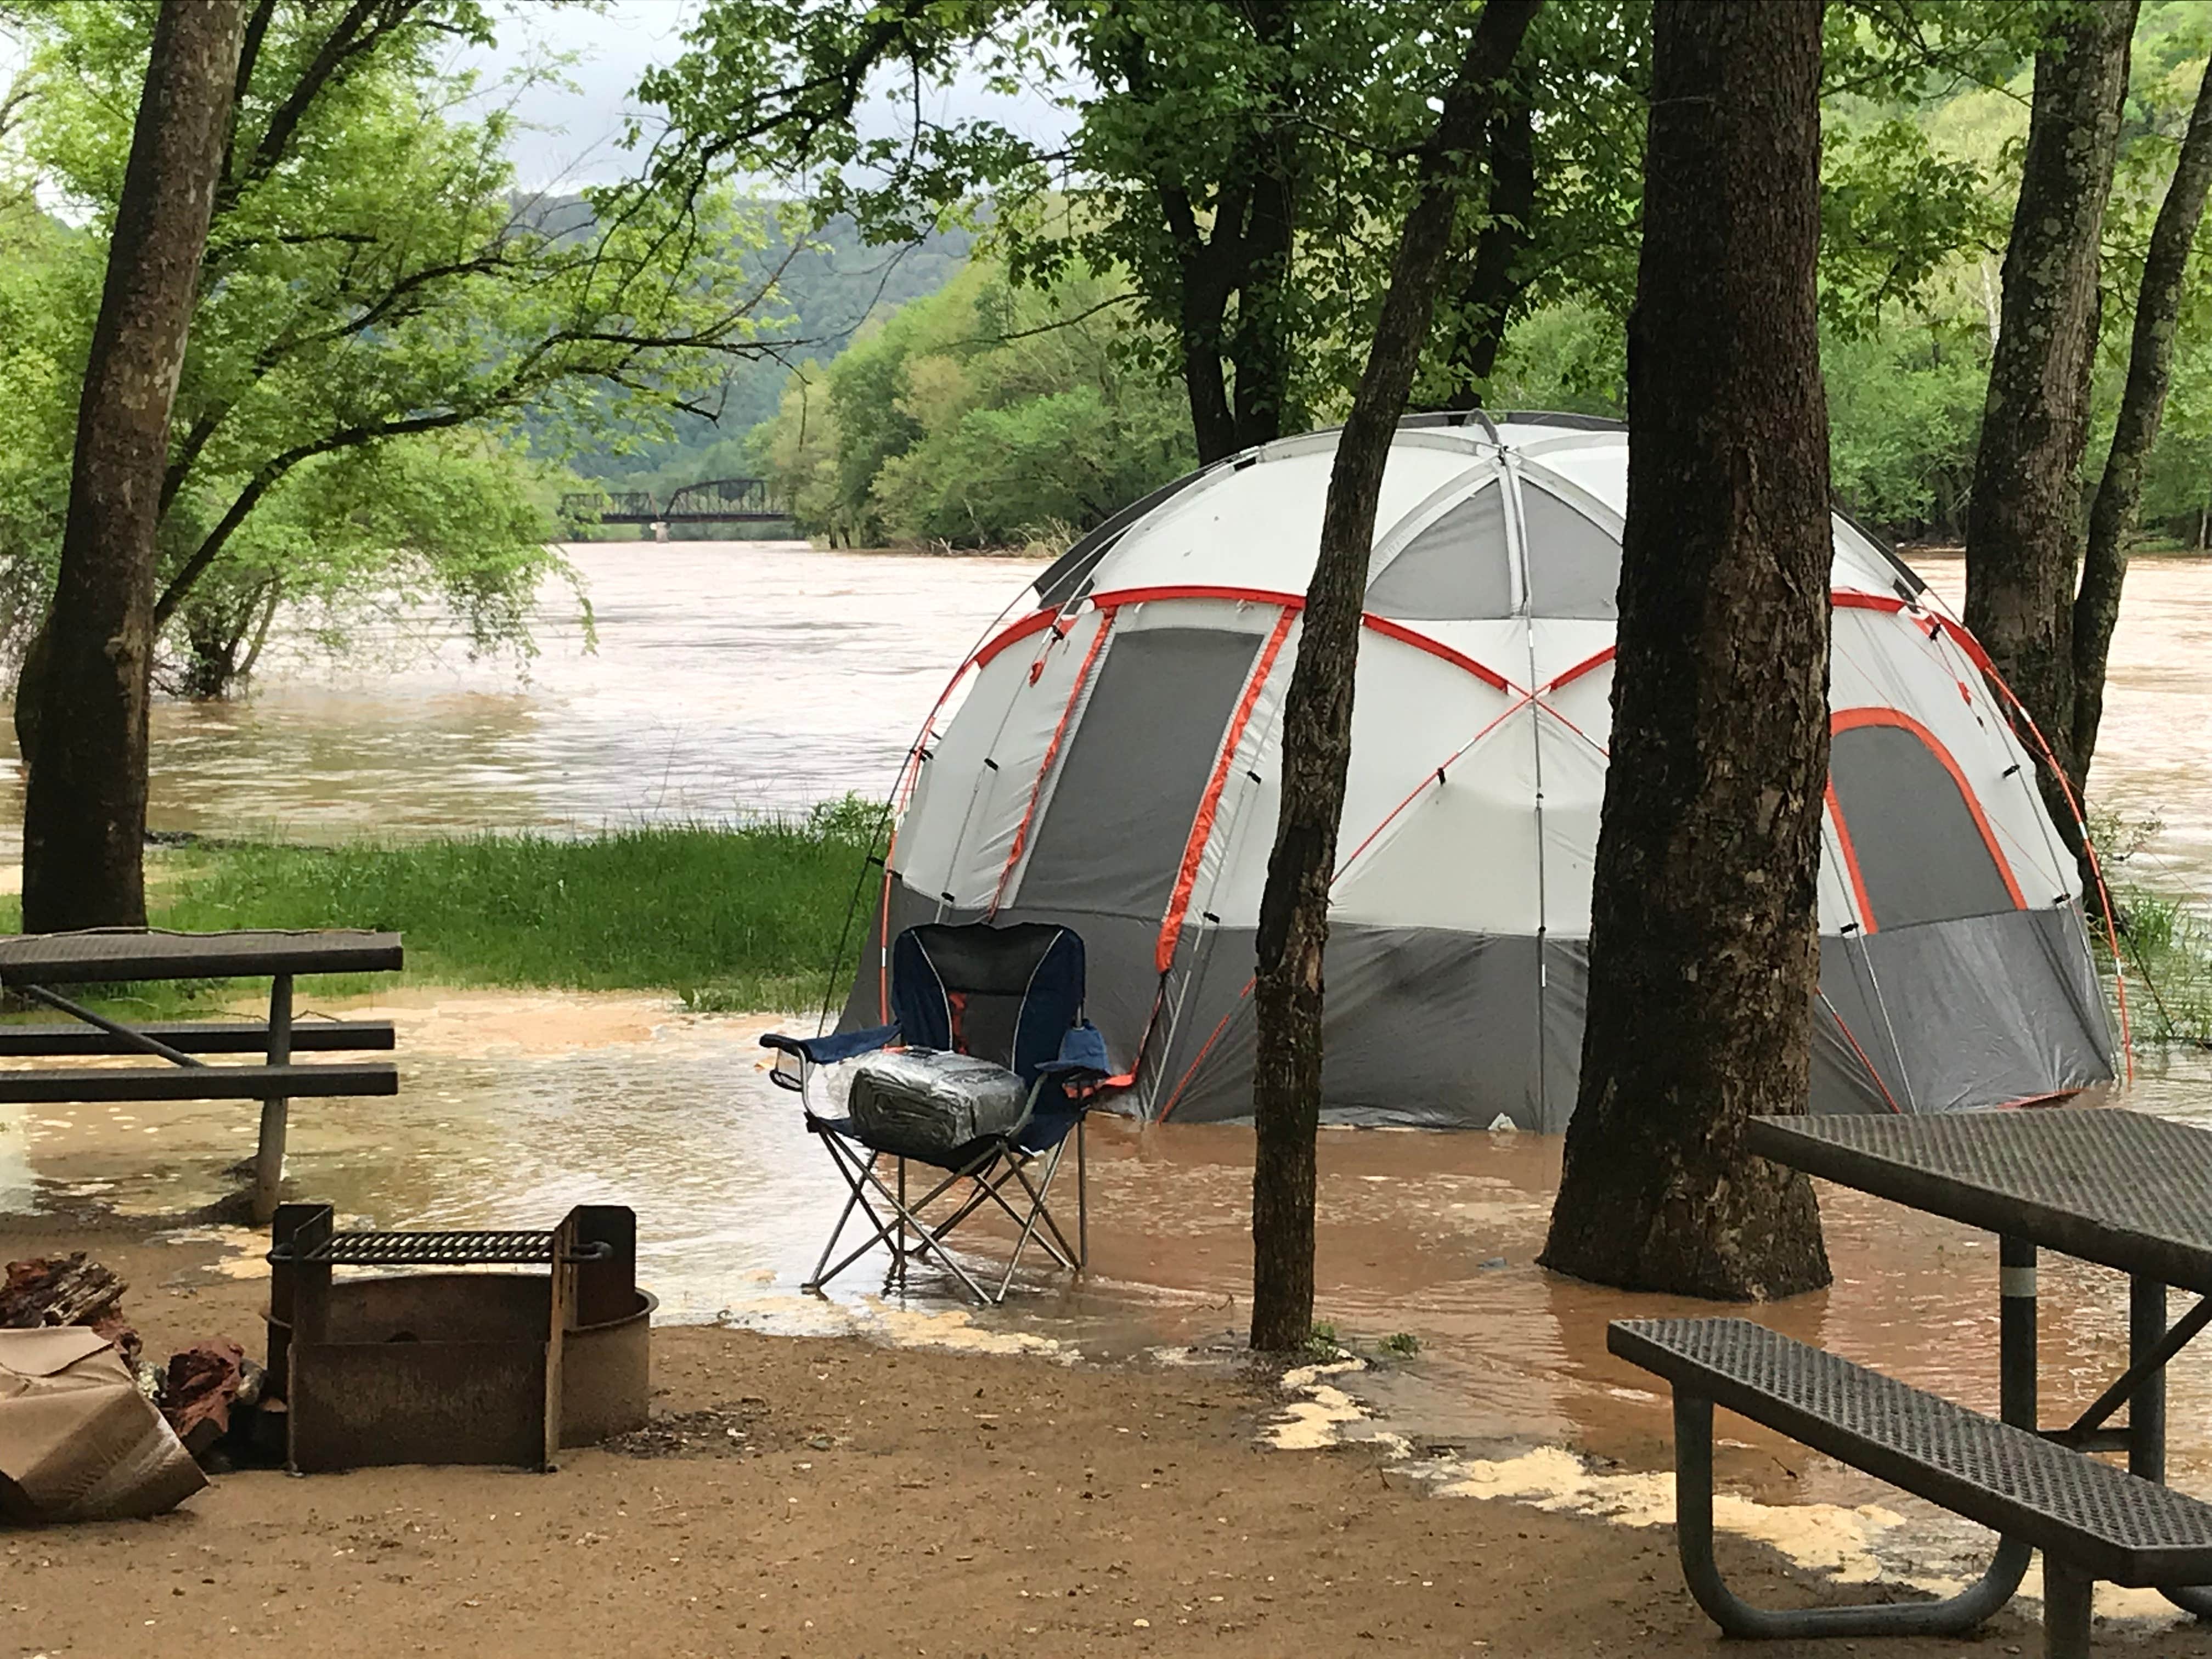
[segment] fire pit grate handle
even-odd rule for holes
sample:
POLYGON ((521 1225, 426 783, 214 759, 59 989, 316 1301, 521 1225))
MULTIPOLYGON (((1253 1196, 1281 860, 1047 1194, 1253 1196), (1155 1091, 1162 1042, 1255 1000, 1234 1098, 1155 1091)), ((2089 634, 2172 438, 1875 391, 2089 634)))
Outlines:
MULTIPOLYGON (((553 1262, 556 1234, 545 1231, 385 1231, 339 1233, 301 1253, 289 1242, 272 1247, 266 1258, 272 1262, 304 1262, 344 1266, 416 1266, 543 1265, 553 1262)), ((564 1261, 581 1262, 605 1260, 612 1255, 612 1247, 603 1240, 581 1243, 564 1261)))

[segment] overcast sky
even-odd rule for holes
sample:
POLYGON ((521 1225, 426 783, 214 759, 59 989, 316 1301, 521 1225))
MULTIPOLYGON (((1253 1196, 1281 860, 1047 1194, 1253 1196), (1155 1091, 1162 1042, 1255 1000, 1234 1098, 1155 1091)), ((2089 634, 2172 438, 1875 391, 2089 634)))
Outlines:
MULTIPOLYGON (((496 49, 464 59, 494 82, 556 53, 576 57, 563 73, 574 89, 538 84, 523 93, 514 106, 523 123, 533 129, 519 136, 512 149, 521 183, 531 187, 607 181, 625 173, 629 161, 618 143, 627 117, 641 109, 630 94, 647 68, 680 55, 683 33, 702 10, 701 0, 614 0, 601 11, 546 4, 544 0, 502 0, 496 49)), ((987 115, 1042 139, 1065 132, 1066 118, 1041 96, 1001 99, 972 79, 955 85, 939 99, 939 119, 987 115)), ((882 114, 871 125, 887 126, 896 118, 890 104, 876 98, 882 114)))
MULTIPOLYGON (((511 97, 497 89, 508 77, 556 55, 575 59, 561 72, 569 87, 539 82, 511 99, 525 127, 511 147, 520 183, 531 189, 609 181, 624 175, 633 162, 619 143, 629 115, 643 111, 630 94, 648 68, 681 55, 684 33, 698 17, 703 0, 611 0, 600 9, 540 0, 493 0, 499 40, 492 51, 461 53, 457 66, 476 69, 483 77, 487 99, 511 97)), ((939 121, 988 116, 1040 141, 1057 139, 1068 131, 1067 116, 1041 95, 1001 98, 969 76, 936 96, 932 115, 939 121)), ((865 128, 894 131, 906 106, 888 101, 878 88, 863 109, 865 128)), ((21 42, 0 31, 0 88, 21 67, 21 42)))

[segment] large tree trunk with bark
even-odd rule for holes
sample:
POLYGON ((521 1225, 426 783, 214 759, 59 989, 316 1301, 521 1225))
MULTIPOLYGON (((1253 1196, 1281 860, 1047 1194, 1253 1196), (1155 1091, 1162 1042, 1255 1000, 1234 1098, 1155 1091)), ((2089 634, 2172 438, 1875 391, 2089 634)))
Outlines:
POLYGON ((1348 765, 1356 658, 1375 521, 1386 462, 1429 331, 1464 179, 1478 151, 1498 82, 1510 70, 1538 0, 1489 0, 1420 160, 1419 194, 1407 220, 1365 368, 1335 453, 1316 566, 1306 596, 1297 657, 1283 711, 1283 770, 1279 819, 1257 927, 1253 1347, 1277 1352, 1302 1347, 1310 1334, 1314 1284, 1316 1151, 1322 1069, 1323 956, 1328 928, 1328 898, 1348 765))
POLYGON ((1818 958, 1816 884, 1828 749, 1829 469, 1814 297, 1820 217, 1820 6, 1662 0, 1656 9, 1641 258, 1627 358, 1631 434, 1611 749, 1595 862, 1589 998, 1580 1085, 1543 1264, 1604 1284, 1731 1299, 1790 1295, 1829 1281, 1817 1209, 1806 1176, 1750 1156, 1743 1143, 1748 1117, 1806 1109, 1818 958))
MULTIPOLYGON (((2021 189, 2002 270, 2001 307, 1968 515, 1965 619, 2043 735, 2061 769, 2070 774, 2074 696, 2072 614, 2081 550, 2081 478, 2097 330, 2100 236, 2112 183, 2136 6, 2134 0, 2091 0, 2057 12, 2053 38, 2039 54, 2021 189)), ((2045 772, 2042 784, 2055 823, 2078 854, 2081 830, 2061 778, 2045 772)))
POLYGON ((2127 567, 2126 539, 2136 526, 2145 467, 2157 438, 2166 398, 2185 273, 2212 181, 2212 67, 2208 65, 2154 230, 2143 268, 2134 325, 2129 370, 2110 449, 2091 511, 2086 557, 2072 617, 2073 708, 2070 738, 2071 781, 2077 802, 2083 798, 2101 720, 2107 660, 2127 567))
POLYGON ((25 928, 34 931, 145 923, 142 851, 147 794, 149 684, 153 651, 156 535, 171 415, 234 100, 243 15, 238 0, 165 0, 155 24, 148 72, 112 237, 106 283, 82 386, 70 495, 54 603, 40 647, 42 671, 36 678, 38 751, 26 792, 22 906, 25 928))

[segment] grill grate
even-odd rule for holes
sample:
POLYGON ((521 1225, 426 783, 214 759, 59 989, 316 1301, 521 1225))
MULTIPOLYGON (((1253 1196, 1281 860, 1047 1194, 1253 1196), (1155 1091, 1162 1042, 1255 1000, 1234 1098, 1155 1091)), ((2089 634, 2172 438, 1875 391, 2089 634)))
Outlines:
MULTIPOLYGON (((301 1253, 288 1243, 271 1249, 268 1260, 346 1266, 448 1266, 547 1265, 554 1261, 556 1233, 546 1231, 378 1231, 339 1233, 301 1253)), ((565 1260, 575 1262, 605 1260, 612 1253, 605 1242, 586 1243, 565 1260)))

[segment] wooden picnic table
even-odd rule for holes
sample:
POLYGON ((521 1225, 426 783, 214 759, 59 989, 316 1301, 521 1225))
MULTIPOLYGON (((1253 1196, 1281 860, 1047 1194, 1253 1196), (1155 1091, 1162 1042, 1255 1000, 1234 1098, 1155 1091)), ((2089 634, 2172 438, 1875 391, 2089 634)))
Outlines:
MULTIPOLYGON (((1936 1115, 1831 1115, 1754 1118, 1747 1133, 1751 1151, 1822 1178, 1992 1232, 1999 1236, 2002 1419, 2081 1451, 2125 1450, 2130 1473, 2164 1484, 2166 1455, 2166 1365, 2212 1321, 2212 1133, 2123 1107, 2057 1107, 1936 1115), (2130 1276, 2129 1367, 2070 1426, 2042 1429, 2036 1407, 2036 1255, 2041 1248, 2100 1264, 2130 1276), (2166 1294, 2170 1285, 2198 1293, 2197 1304, 2169 1327, 2166 1294), (2118 1431, 2106 1425, 2124 1404, 2129 1422, 2118 1431)), ((2162 1593, 2189 1612, 2212 1618, 2212 1588, 2170 1587, 2162 1593)))
POLYGON ((393 971, 404 966, 403 942, 398 933, 347 930, 258 930, 191 934, 148 929, 101 929, 0 938, 0 985, 70 1016, 69 1025, 0 1025, 0 1056, 62 1058, 143 1054, 167 1063, 154 1068, 76 1067, 0 1072, 0 1103, 256 1098, 262 1103, 252 1205, 256 1222, 267 1222, 279 1199, 290 1097, 396 1094, 397 1072, 390 1063, 295 1064, 294 1051, 390 1050, 395 1042, 390 1022, 294 1022, 293 983, 297 975, 393 971), (100 1014, 54 989, 56 986, 266 976, 272 983, 267 1022, 131 1023, 100 1014), (209 1066, 201 1053, 257 1053, 262 1064, 209 1066))

